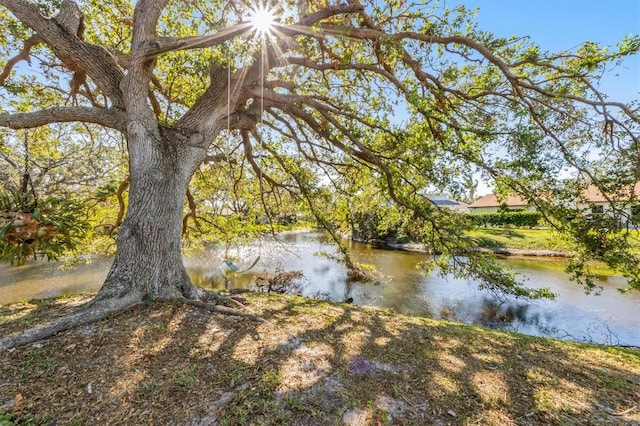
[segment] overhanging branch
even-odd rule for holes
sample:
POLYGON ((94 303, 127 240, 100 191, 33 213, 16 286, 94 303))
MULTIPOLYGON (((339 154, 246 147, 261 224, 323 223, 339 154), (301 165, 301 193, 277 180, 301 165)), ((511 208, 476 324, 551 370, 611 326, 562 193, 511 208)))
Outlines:
POLYGON ((121 131, 125 129, 126 118, 124 113, 111 110, 87 107, 75 106, 77 107, 54 107, 28 113, 0 114, 0 127, 5 127, 13 129, 23 129, 32 128, 55 123, 81 122, 97 124, 106 127, 121 131))
POLYGON ((114 106, 122 106, 122 94, 120 88, 120 83, 124 75, 116 60, 104 47, 87 43, 79 38, 77 32, 80 28, 81 12, 72 0, 63 1, 60 8, 60 13, 53 18, 45 17, 40 9, 33 3, 23 0, 0 0, 0 5, 4 6, 18 19, 33 30, 54 52, 67 68, 73 72, 83 71, 99 86, 110 99, 114 106))
POLYGON ((0 85, 3 85, 6 79, 10 74, 14 66, 19 62, 23 60, 29 62, 30 56, 31 48, 43 41, 38 35, 34 35, 25 40, 23 48, 19 54, 8 60, 4 68, 0 74, 0 85))
POLYGON ((149 43, 152 44, 147 53, 147 58, 155 57, 161 54, 175 51, 192 49, 213 47, 221 44, 238 36, 243 35, 251 31, 251 25, 248 23, 243 23, 222 30, 214 34, 209 35, 178 38, 165 37, 156 39, 149 43))

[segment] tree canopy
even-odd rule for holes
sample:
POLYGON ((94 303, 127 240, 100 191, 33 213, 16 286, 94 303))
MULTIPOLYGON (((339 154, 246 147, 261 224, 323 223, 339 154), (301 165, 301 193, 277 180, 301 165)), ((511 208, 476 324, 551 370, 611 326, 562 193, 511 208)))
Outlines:
POLYGON ((616 102, 598 90, 599 77, 622 57, 639 53, 640 36, 629 36, 612 49, 587 42, 574 51, 547 52, 525 37, 499 38, 475 26, 472 12, 461 6, 451 9, 436 1, 404 2, 302 0, 260 4, 231 1, 118 0, 105 5, 99 2, 0 0, 1 58, 0 150, 17 132, 44 127, 82 133, 68 123, 82 123, 125 138, 129 180, 127 216, 118 231, 118 250, 108 279, 91 306, 95 314, 73 319, 76 323, 127 307, 141 300, 210 300, 217 297, 192 286, 180 257, 180 236, 185 227, 185 212, 207 197, 204 190, 187 193, 193 175, 205 183, 208 170, 226 170, 232 181, 208 180, 229 198, 238 177, 251 172, 260 184, 253 202, 277 205, 284 198, 307 205, 321 224, 334 233, 333 214, 368 197, 410 214, 433 255, 433 266, 482 279, 488 287, 517 295, 543 295, 522 288, 488 256, 475 251, 463 232, 469 225, 465 219, 433 204, 424 193, 433 188, 461 191, 474 173, 482 173, 500 192, 521 194, 541 211, 547 224, 575 241, 577 256, 570 269, 588 287, 593 285, 587 262, 597 257, 627 276, 630 288, 640 288, 638 258, 629 251, 629 206, 637 202, 639 105, 616 102), (576 205, 588 185, 596 185, 611 203, 611 220, 586 220, 576 205), (272 13, 273 23, 262 29, 250 19, 265 9, 272 13))

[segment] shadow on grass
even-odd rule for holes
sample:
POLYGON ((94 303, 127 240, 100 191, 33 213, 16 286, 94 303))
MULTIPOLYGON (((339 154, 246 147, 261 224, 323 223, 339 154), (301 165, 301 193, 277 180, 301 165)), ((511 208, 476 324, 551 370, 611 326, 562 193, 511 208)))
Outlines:
POLYGON ((482 231, 484 233, 507 238, 513 238, 524 239, 525 235, 522 233, 512 229, 501 229, 487 228, 483 228, 482 231))
POLYGON ((493 238, 490 237, 493 236, 514 241, 516 239, 523 240, 527 237, 522 233, 513 230, 505 229, 482 228, 477 231, 485 235, 470 237, 473 244, 479 247, 493 248, 494 247, 505 248, 507 245, 504 240, 493 238))
POLYGON ((497 247, 502 248, 506 248, 506 243, 491 238, 485 237, 475 237, 471 238, 473 245, 479 247, 492 248, 497 247))
MULTIPOLYGON (((334 425, 360 418, 364 424, 596 424, 640 421, 637 409, 626 412, 636 404, 640 382, 640 351, 617 349, 537 338, 456 324, 398 315, 384 310, 356 307, 296 297, 257 294, 248 296, 250 309, 267 320, 263 325, 239 318, 212 314, 190 307, 170 304, 140 306, 103 321, 9 353, 0 358, 0 408, 20 422, 72 424, 242 424, 334 425)), ((0 331, 4 335, 8 324, 2 324, 0 331)))
POLYGON ((48 322, 55 318, 62 317, 73 313, 78 310, 86 302, 91 299, 92 295, 84 294, 78 294, 74 295, 66 295, 55 298, 36 299, 21 303, 6 305, 0 305, 0 326, 6 327, 0 335, 7 335, 14 332, 48 322))

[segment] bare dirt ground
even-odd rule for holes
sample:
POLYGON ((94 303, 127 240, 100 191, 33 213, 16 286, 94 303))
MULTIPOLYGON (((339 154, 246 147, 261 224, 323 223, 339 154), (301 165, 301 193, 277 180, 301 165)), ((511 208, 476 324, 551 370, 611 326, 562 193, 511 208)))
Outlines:
MULTIPOLYGON (((640 350, 607 347, 531 337, 445 322, 403 316, 383 310, 328 303, 299 297, 249 294, 247 311, 268 320, 264 323, 211 313, 184 305, 143 305, 90 326, 82 327, 0 356, 0 425, 24 424, 169 425, 458 425, 562 425, 640 424, 640 350)), ((83 297, 0 306, 0 336, 72 311, 89 298, 83 297)))

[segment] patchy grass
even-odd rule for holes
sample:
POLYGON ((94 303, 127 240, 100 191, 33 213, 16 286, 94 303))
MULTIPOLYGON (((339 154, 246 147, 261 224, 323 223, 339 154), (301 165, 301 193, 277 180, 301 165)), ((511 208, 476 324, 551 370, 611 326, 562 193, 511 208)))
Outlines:
MULTIPOLYGON (((607 347, 533 337, 434 320, 404 316, 384 310, 331 303, 291 296, 248 294, 248 310, 268 320, 261 325, 245 319, 208 313, 189 306, 173 304, 139 306, 104 321, 63 333, 51 339, 5 353, 0 358, 0 424, 123 424, 246 425, 250 424, 335 425, 358 418, 371 425, 476 424, 510 425, 569 424, 640 424, 640 350, 607 347)), ((0 336, 77 309, 87 296, 0 306, 0 336)))

